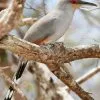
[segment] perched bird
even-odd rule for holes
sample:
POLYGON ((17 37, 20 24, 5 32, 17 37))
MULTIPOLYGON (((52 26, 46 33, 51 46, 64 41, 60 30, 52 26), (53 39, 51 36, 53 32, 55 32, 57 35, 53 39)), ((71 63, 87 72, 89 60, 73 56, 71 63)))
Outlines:
MULTIPOLYGON (((30 42, 32 42, 38 44, 38 45, 43 44, 54 42, 64 35, 64 34, 67 30, 68 29, 71 22, 76 8, 78 8, 82 5, 85 5, 96 6, 96 4, 92 3, 79 0, 59 0, 58 4, 57 5, 54 10, 53 10, 49 13, 43 17, 31 26, 27 32, 26 33, 24 39, 30 42)), ((14 82, 15 84, 19 84, 17 83, 20 78, 21 77, 24 70, 27 64, 27 61, 23 61, 22 59, 24 58, 21 58, 20 62, 19 60, 19 68, 16 74, 15 73, 14 82)), ((14 91, 13 87, 10 87, 5 99, 3 100, 11 100, 11 99, 13 95, 14 91)))

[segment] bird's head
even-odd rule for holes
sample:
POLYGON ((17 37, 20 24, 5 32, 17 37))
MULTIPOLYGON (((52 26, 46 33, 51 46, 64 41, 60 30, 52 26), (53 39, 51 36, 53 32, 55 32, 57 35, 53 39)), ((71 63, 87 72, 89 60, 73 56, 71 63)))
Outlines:
POLYGON ((83 5, 96 6, 98 6, 94 3, 93 3, 81 0, 69 0, 69 1, 75 9, 81 7, 79 6, 83 5))

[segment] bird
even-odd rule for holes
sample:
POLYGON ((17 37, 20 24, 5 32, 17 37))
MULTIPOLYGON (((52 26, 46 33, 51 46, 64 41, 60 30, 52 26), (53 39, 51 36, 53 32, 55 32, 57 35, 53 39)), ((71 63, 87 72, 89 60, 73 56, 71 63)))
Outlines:
MULTIPOLYGON (((80 0, 59 0, 59 1, 55 8, 49 13, 43 17, 41 18, 36 22, 32 25, 26 33, 24 37, 24 40, 38 44, 38 45, 50 43, 53 43, 61 37, 62 37, 69 27, 71 22, 72 22, 72 18, 73 18, 75 10, 78 8, 80 8, 81 5, 98 6, 94 3, 88 2, 80 0)), ((19 61, 18 67, 19 67, 17 72, 15 73, 14 78, 13 80, 15 84, 18 84, 18 81, 21 77, 25 68, 27 65, 28 61, 23 61, 23 60, 22 56, 19 61)), ((10 87, 4 100, 11 100, 12 96, 13 96, 14 91, 13 87, 10 86, 10 87)))

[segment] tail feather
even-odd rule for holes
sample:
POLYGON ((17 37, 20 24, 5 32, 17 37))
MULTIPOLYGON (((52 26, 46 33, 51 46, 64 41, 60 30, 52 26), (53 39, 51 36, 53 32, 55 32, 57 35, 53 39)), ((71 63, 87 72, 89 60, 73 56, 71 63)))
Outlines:
POLYGON ((14 92, 14 89, 10 86, 6 96, 4 100, 11 100, 14 92))
MULTIPOLYGON (((23 73, 25 68, 27 65, 27 61, 23 62, 21 62, 19 63, 19 67, 15 75, 14 74, 14 79, 13 80, 15 84, 18 84, 19 80, 21 77, 23 73)), ((15 90, 14 89, 12 86, 10 86, 6 96, 4 100, 11 100, 15 90)))
POLYGON ((15 74, 14 81, 14 83, 18 84, 18 81, 21 77, 23 73, 25 68, 26 68, 27 64, 27 61, 23 62, 22 61, 19 65, 19 68, 15 74))

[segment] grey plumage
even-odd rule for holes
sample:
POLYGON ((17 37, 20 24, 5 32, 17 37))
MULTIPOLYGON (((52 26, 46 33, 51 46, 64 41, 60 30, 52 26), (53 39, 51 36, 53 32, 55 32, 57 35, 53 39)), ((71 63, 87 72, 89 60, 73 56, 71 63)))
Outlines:
POLYGON ((68 0, 62 0, 62 1, 60 0, 60 1, 55 9, 48 14, 32 25, 28 31, 27 32, 24 38, 26 40, 30 42, 33 42, 40 39, 47 37, 49 37, 49 40, 45 42, 48 43, 54 42, 58 39, 62 36, 63 36, 63 35, 69 27, 70 23, 72 20, 73 15, 74 13, 74 9, 72 9, 71 4, 68 3, 68 0), (63 7, 59 7, 61 6, 63 2, 64 2, 64 3, 63 7))

